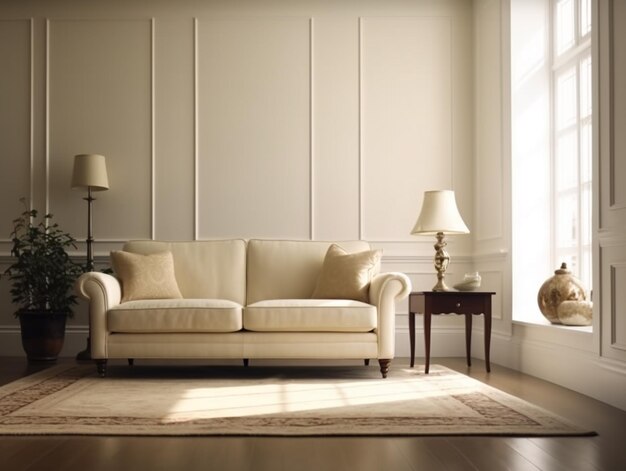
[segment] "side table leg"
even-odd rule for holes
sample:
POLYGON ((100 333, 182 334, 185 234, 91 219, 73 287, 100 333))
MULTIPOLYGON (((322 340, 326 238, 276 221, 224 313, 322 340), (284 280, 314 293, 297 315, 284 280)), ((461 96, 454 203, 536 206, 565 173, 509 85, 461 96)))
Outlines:
POLYGON ((415 312, 409 312, 409 325, 410 347, 410 367, 412 368, 414 367, 415 351, 415 312))
POLYGON ((465 313, 465 323, 466 345, 466 355, 467 365, 471 368, 471 347, 472 325, 472 313, 465 313))
POLYGON ((425 349, 425 374, 429 374, 430 354, 430 350, 431 328, 431 314, 426 308, 426 312, 424 314, 424 327, 425 349))
POLYGON ((490 348, 491 328, 491 324, 492 324, 490 300, 489 301, 489 307, 484 314, 484 333, 485 339, 484 337, 485 347, 485 355, 486 371, 490 373, 490 348))

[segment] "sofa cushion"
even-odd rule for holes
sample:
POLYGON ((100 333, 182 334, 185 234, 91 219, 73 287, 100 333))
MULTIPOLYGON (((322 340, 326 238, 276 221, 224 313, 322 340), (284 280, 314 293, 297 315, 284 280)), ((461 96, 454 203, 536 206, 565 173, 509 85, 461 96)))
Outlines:
POLYGON ((234 332, 242 329, 242 307, 238 304, 229 300, 211 299, 174 299, 170 300, 147 300, 126 302, 118 305, 108 311, 107 316, 107 325, 110 332, 146 333, 187 332, 234 332))
POLYGON ((149 255, 143 255, 120 251, 111 251, 111 260, 114 271, 121 282, 122 290, 122 302, 146 299, 173 299, 182 297, 175 276, 173 258, 171 252, 162 252, 149 255))
POLYGON ((124 250, 135 253, 148 254, 166 251, 170 251, 173 256, 177 283, 184 298, 195 299, 220 299, 231 300, 243 306, 246 302, 246 241, 238 239, 226 240, 194 241, 174 242, 152 241, 135 241, 127 242, 124 246, 124 250))
POLYGON ((376 307, 362 302, 351 300, 286 299, 283 300, 269 300, 261 301, 245 307, 243 321, 245 330, 264 332, 270 331, 279 332, 369 332, 377 327, 377 314, 376 307))
MULTIPOLYGON (((259 301, 274 299, 295 299, 310 298, 314 290, 327 251, 332 242, 312 241, 295 241, 263 240, 253 239, 248 242, 247 265, 247 293, 246 304, 250 305, 259 301)), ((369 250, 369 244, 364 241, 344 241, 337 243, 349 253, 369 250)))
POLYGON ((364 302, 369 302, 369 285, 372 277, 378 269, 382 252, 381 250, 366 251, 349 254, 338 245, 333 244, 328 249, 312 298, 323 299, 351 299, 364 302))

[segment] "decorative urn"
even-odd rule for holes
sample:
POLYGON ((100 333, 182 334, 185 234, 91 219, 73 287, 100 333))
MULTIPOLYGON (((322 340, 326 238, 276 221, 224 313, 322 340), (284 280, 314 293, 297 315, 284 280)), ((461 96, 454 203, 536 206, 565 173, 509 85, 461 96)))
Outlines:
POLYGON ((537 299, 539 307, 543 315, 553 324, 561 324, 557 311, 560 304, 564 301, 585 301, 586 297, 585 290, 581 282, 571 274, 571 271, 567 269, 566 263, 562 263, 560 269, 555 270, 555 274, 544 282, 539 291, 537 299))

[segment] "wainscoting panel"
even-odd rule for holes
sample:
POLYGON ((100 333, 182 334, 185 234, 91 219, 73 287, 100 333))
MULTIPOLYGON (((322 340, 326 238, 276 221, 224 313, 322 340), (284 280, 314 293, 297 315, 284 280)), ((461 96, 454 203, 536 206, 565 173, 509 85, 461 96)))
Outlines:
POLYGON ((612 136, 610 160, 610 207, 614 210, 620 209, 622 216, 622 224, 626 213, 626 187, 623 183, 626 179, 626 134, 620 131, 626 128, 626 89, 623 85, 626 80, 626 31, 623 27, 626 21, 626 2, 612 0, 611 4, 610 53, 610 59, 612 67, 611 85, 610 89, 611 95, 611 118, 612 136))
POLYGON ((503 209, 504 183, 503 166, 502 127, 503 122, 502 103, 502 77, 501 70, 503 66, 501 32, 501 2, 497 0, 482 0, 476 2, 475 21, 476 60, 482 67, 475 67, 475 154, 476 166, 474 170, 475 182, 475 207, 474 216, 475 226, 474 235, 476 243, 499 238, 503 237, 503 209))
POLYGON ((358 86, 359 63, 358 58, 359 36, 358 31, 359 23, 357 18, 334 18, 322 17, 313 21, 313 133, 312 198, 313 206, 312 237, 318 240, 350 240, 359 238, 359 92, 358 86))
POLYGON ((602 246, 600 250, 601 276, 606 282, 602 290, 601 305, 601 319, 600 326, 602 337, 601 355, 616 360, 626 361, 626 294, 623 289, 626 284, 626 245, 620 244, 602 246))
POLYGON ((450 19, 445 17, 425 17, 421 18, 362 18, 361 23, 361 65, 360 74, 361 106, 361 187, 362 237, 367 240, 386 241, 411 241, 410 231, 421 207, 423 190, 452 188, 453 140, 452 120, 453 98, 452 94, 451 27, 450 19))
POLYGON ((22 196, 31 199, 31 180, 30 173, 32 158, 32 58, 31 41, 32 27, 30 19, 20 19, 16 20, 0 20, 0 176, 0 241, 9 242, 12 226, 11 221, 26 208, 19 200, 22 196))
POLYGON ((612 330, 611 347, 626 352, 626 318, 623 314, 626 310, 626 292, 623 288, 626 284, 626 262, 615 263, 610 266, 610 281, 612 294, 610 307, 611 315, 611 326, 612 330))
POLYGON ((190 18, 164 18, 155 22, 155 165, 154 169, 155 199, 155 238, 159 240, 190 240, 194 239, 195 219, 195 160, 194 79, 194 20, 190 18))
POLYGON ((94 204, 94 236, 98 239, 122 239, 151 238, 153 234, 153 79, 153 22, 148 19, 101 20, 81 19, 52 19, 47 24, 47 84, 48 96, 47 121, 47 169, 49 207, 60 225, 80 240, 86 237, 86 204, 81 198, 85 195, 83 190, 69 191, 74 155, 82 153, 105 154, 109 179, 110 190, 96 194, 97 200, 94 204))
POLYGON ((599 46, 599 82, 598 86, 599 102, 594 112, 599 109, 601 126, 599 130, 600 196, 600 229, 613 230, 617 228, 623 232, 626 225, 626 188, 623 183, 626 179, 626 136, 622 131, 626 125, 626 91, 623 84, 626 79, 626 32, 622 26, 626 20, 626 4, 622 1, 604 0, 598 2, 599 14, 598 42, 599 46))
POLYGON ((309 18, 244 18, 209 20, 199 19, 198 24, 198 181, 198 238, 240 237, 285 238, 309 239, 311 214, 310 208, 311 122, 310 118, 311 76, 311 22, 309 18))

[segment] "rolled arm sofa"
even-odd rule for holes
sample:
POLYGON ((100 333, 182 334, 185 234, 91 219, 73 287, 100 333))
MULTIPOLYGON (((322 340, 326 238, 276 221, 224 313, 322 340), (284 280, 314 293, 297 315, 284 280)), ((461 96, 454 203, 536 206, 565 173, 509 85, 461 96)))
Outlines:
MULTIPOLYGON (((367 302, 350 299, 311 299, 331 242, 306 241, 246 240, 228 240, 181 242, 133 241, 125 244, 123 251, 143 255, 168 252, 172 254, 175 276, 182 297, 175 299, 141 299, 122 302, 124 287, 116 277, 100 272, 85 273, 77 280, 77 292, 89 302, 91 352, 100 376, 106 376, 107 359, 202 359, 242 359, 246 366, 249 359, 363 359, 378 359, 382 376, 386 377, 395 349, 395 303, 407 296, 411 288, 409 278, 401 273, 374 273, 370 283, 367 302)), ((347 254, 371 250, 369 244, 362 241, 336 242, 347 254)))

